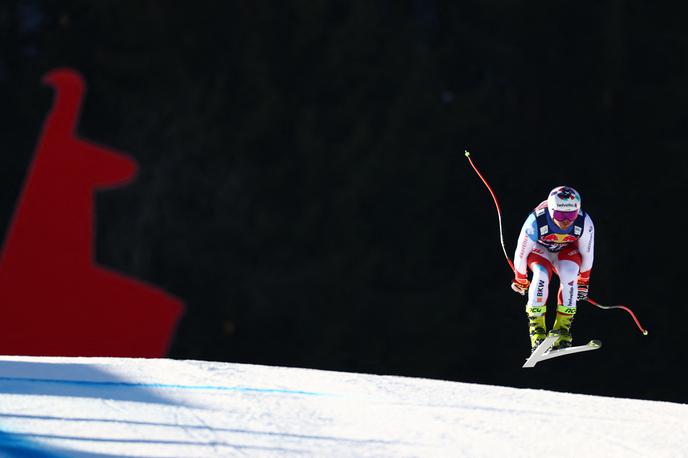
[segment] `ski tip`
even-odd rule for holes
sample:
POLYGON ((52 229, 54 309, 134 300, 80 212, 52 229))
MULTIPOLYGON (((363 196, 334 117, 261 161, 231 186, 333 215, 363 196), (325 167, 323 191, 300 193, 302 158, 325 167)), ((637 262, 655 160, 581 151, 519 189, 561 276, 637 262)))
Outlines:
POLYGON ((536 358, 536 360, 532 360, 529 358, 527 358, 525 362, 522 366, 522 368, 532 368, 539 362, 536 358))

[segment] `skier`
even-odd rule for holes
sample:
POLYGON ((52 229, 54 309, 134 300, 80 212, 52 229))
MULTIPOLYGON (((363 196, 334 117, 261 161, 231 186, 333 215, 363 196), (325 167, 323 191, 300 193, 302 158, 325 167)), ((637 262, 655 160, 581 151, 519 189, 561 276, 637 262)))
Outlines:
POLYGON ((546 200, 536 207, 527 218, 520 232, 514 259, 515 277, 511 285, 512 289, 522 295, 528 295, 526 310, 529 322, 529 331, 532 351, 547 337, 546 317, 549 284, 554 272, 558 275, 560 284, 557 296, 556 318, 550 334, 559 335, 552 348, 556 349, 570 347, 572 343, 571 327, 577 308, 577 302, 588 298, 590 276, 594 255, 594 225, 589 215, 581 210, 581 199, 579 193, 571 187, 560 186, 553 189, 546 200), (528 267, 532 273, 532 280, 528 281, 528 267))

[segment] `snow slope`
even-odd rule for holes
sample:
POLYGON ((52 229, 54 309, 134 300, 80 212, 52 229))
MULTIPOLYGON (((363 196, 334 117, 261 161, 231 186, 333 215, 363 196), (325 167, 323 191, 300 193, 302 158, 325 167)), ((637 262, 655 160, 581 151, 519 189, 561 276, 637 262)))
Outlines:
POLYGON ((441 381, 277 367, 191 361, 102 358, 62 358, 0 357, 0 456, 43 457, 105 457, 122 456, 153 457, 313 456, 326 457, 529 457, 553 453, 558 457, 688 457, 688 405, 441 381))

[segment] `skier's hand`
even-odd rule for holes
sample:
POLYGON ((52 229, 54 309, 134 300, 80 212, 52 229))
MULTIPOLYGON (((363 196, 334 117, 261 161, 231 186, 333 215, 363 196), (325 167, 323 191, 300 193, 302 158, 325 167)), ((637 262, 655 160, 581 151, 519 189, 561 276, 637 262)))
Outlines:
POLYGON ((577 301, 583 301, 588 299, 589 295, 590 270, 580 273, 577 280, 577 301))
POLYGON ((530 283, 528 279, 526 278, 524 279, 516 277, 512 282, 511 285, 512 290, 522 295, 524 295, 527 293, 530 283))
POLYGON ((588 299, 589 291, 589 281, 582 281, 579 279, 577 287, 577 301, 583 301, 588 299))

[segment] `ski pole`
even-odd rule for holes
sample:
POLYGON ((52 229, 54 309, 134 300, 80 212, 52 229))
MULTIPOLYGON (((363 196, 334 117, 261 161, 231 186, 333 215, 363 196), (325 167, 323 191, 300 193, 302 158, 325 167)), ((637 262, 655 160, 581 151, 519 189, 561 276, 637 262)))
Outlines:
MULTIPOLYGON (((479 171, 473 162, 470 156, 470 152, 464 149, 466 158, 467 158, 471 166, 487 188, 491 195, 495 204, 497 210, 499 226, 500 240, 503 252, 508 263, 511 269, 514 273, 516 272, 513 262, 509 257, 506 250, 503 237, 502 222, 501 209, 497 198, 490 185, 479 171)), ((647 329, 643 328, 639 321, 631 309, 623 305, 607 306, 602 305, 590 298, 586 299, 586 301, 593 305, 605 310, 614 309, 618 308, 624 310, 630 314, 638 328, 644 335, 648 335, 647 329)))
POLYGON ((505 248, 502 225, 501 209, 496 196, 491 187, 483 176, 479 171, 473 162, 470 156, 470 152, 467 150, 465 150, 465 155, 473 169, 480 178, 487 188, 491 195, 495 204, 498 216, 499 230, 501 246, 505 257, 512 271, 515 273, 515 269, 514 265, 512 261, 509 257, 505 248))
POLYGON ((643 327, 640 323, 636 316, 631 309, 623 305, 607 306, 602 305, 590 298, 585 300, 593 305, 605 310, 614 309, 618 308, 624 310, 630 314, 635 323, 639 329, 644 335, 648 335, 648 330, 643 327))

